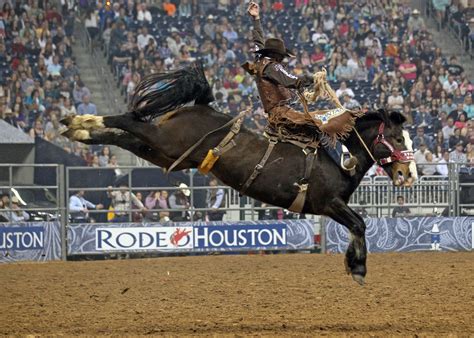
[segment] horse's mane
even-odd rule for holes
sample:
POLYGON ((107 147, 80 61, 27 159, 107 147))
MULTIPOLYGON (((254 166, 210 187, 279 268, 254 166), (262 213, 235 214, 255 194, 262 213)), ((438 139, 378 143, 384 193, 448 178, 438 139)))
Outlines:
POLYGON ((387 125, 391 125, 393 124, 397 125, 401 125, 406 122, 406 118, 400 113, 396 111, 390 112, 384 109, 380 109, 378 110, 369 112, 360 117, 356 121, 356 125, 365 124, 372 122, 383 122, 387 125))

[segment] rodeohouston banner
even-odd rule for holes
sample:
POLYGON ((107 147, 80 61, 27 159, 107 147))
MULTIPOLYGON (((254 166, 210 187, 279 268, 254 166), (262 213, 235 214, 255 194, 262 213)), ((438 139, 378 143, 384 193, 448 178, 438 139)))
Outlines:
POLYGON ((37 222, 35 223, 1 224, 0 228, 0 263, 22 261, 38 261, 57 260, 61 259, 61 247, 60 222, 37 222))
MULTIPOLYGON (((468 251, 474 249, 474 236, 473 232, 474 222, 474 217, 454 217, 450 218, 442 217, 412 217, 408 218, 371 218, 365 219, 367 227, 366 234, 367 246, 369 252, 386 252, 419 251, 427 250, 438 251, 468 251)), ((326 233, 325 238, 326 248, 326 252, 337 253, 342 253, 346 251, 350 239, 347 229, 343 226, 331 220, 325 225, 326 233)))
POLYGON ((68 229, 68 255, 87 254, 97 254, 109 252, 198 252, 221 251, 268 250, 312 249, 314 245, 314 232, 312 222, 307 220, 299 220, 297 221, 269 221, 247 222, 202 222, 165 224, 153 223, 136 224, 132 223, 116 224, 112 223, 102 224, 71 224, 68 229))

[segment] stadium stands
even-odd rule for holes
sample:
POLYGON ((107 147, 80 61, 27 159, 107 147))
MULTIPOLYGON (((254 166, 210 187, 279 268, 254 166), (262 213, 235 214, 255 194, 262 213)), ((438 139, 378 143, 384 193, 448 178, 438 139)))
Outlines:
MULTIPOLYGON (((323 66, 328 70, 328 77, 334 89, 354 94, 342 102, 352 107, 359 103, 364 110, 384 108, 401 111, 406 117, 409 130, 414 138, 420 128, 431 142, 427 145, 436 162, 443 158, 443 152, 455 152, 455 146, 461 142, 465 153, 467 143, 474 143, 474 106, 472 102, 474 87, 456 57, 444 54, 433 40, 419 11, 408 7, 405 2, 365 1, 352 2, 296 0, 274 1, 262 1, 264 30, 267 35, 282 37, 297 57, 289 60, 288 66, 294 73, 313 72, 323 66), (448 117, 452 117, 454 127, 450 126, 448 117)), ((131 94, 136 84, 146 74, 175 68, 198 59, 205 63, 207 76, 213 87, 216 98, 215 107, 234 115, 249 105, 254 105, 253 118, 246 121, 248 127, 261 131, 264 125, 263 112, 259 105, 254 81, 245 74, 240 64, 253 58, 250 30, 252 25, 246 14, 246 0, 203 1, 173 0, 169 1, 113 1, 109 4, 93 1, 77 1, 85 26, 96 41, 100 41, 124 98, 131 94)), ((51 55, 57 53, 61 67, 69 61, 73 19, 71 10, 61 14, 46 5, 44 12, 33 7, 23 10, 19 7, 10 10, 7 5, 2 9, 6 36, 0 48, 9 51, 0 59, 2 85, 0 93, 7 93, 7 105, 2 105, 2 116, 24 130, 33 127, 37 116, 41 116, 45 124, 68 108, 59 88, 69 88, 75 105, 79 104, 69 76, 78 77, 74 71, 68 72, 69 80, 59 73, 51 55), (31 21, 25 26, 35 28, 29 33, 23 26, 25 22, 14 17, 24 11, 31 21), (53 18, 49 23, 43 23, 43 17, 53 18), (28 38, 28 34, 36 35, 36 39, 28 38), (32 75, 27 76, 30 67, 32 75)), ((448 21, 461 20, 465 39, 470 33, 464 29, 470 20, 465 14, 458 16, 452 14, 461 9, 450 7, 448 21)), ((469 146, 468 161, 473 161, 474 153, 469 146)))
MULTIPOLYGON (((39 2, 35 1, 5 1, 1 9, 0 26, 0 117, 20 130, 27 133, 32 137, 40 137, 61 146, 64 150, 81 157, 90 163, 90 151, 84 151, 83 145, 71 142, 60 135, 60 118, 68 114, 76 113, 78 108, 84 107, 83 99, 90 96, 90 92, 82 81, 72 53, 74 26, 76 18, 75 7, 57 8, 52 1, 39 2)), ((93 109, 86 109, 89 113, 93 109)))

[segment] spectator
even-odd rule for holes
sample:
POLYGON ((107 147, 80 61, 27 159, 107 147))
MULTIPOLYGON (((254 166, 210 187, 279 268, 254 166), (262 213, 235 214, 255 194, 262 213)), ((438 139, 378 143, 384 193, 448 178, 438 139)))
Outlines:
POLYGON ((206 202, 207 208, 212 209, 207 211, 207 221, 222 221, 225 211, 219 209, 223 207, 225 203, 224 199, 225 193, 224 189, 220 188, 213 188, 218 186, 218 182, 216 178, 212 178, 209 182, 209 186, 211 187, 207 192, 206 202))
POLYGON ((80 79, 79 81, 75 82, 73 90, 73 94, 74 102, 77 106, 81 103, 82 103, 84 96, 88 96, 90 99, 91 94, 89 90, 80 79))
POLYGON ((342 81, 339 89, 336 90, 336 93, 337 97, 341 98, 344 94, 346 94, 350 96, 352 99, 355 95, 351 88, 347 88, 347 85, 345 81, 342 81))
POLYGON ((437 166, 436 167, 436 172, 440 175, 444 177, 447 177, 449 172, 448 166, 450 155, 448 151, 444 151, 442 157, 438 162, 437 166))
POLYGON ((431 152, 427 152, 425 156, 425 160, 420 167, 421 167, 421 171, 422 175, 426 175, 431 176, 435 174, 436 172, 436 163, 433 158, 433 154, 431 152))
POLYGON ((190 219, 189 214, 190 202, 189 197, 191 192, 186 184, 181 183, 178 190, 176 190, 170 195, 168 200, 170 209, 177 209, 182 211, 172 211, 170 215, 171 220, 176 222, 179 221, 185 221, 190 219))
POLYGON ((444 140, 449 140, 452 135, 454 135, 455 126, 454 125, 454 119, 451 117, 447 119, 447 125, 442 128, 442 131, 444 140))
POLYGON ((417 112, 415 112, 415 124, 420 127, 427 127, 432 125, 433 119, 430 113, 426 111, 426 106, 423 104, 421 104, 417 112))
POLYGON ((114 217, 112 221, 116 223, 127 222, 129 221, 129 215, 132 208, 132 202, 142 211, 146 211, 145 207, 140 200, 138 200, 136 196, 128 190, 128 187, 126 183, 119 183, 119 190, 113 190, 112 186, 108 186, 108 195, 111 200, 111 205, 114 211, 114 217))
POLYGON ((417 127, 416 135, 413 139, 413 147, 416 149, 420 148, 421 144, 425 144, 428 148, 429 149, 433 149, 433 140, 431 136, 427 135, 425 135, 424 127, 417 127))
MULTIPOLYGON (((11 201, 11 211, 8 211, 3 214, 3 217, 7 218, 9 222, 26 222, 30 219, 30 215, 25 211, 21 209, 20 205, 20 201, 17 196, 12 196, 11 201)), ((4 204, 7 206, 8 208, 8 204, 4 204)))
POLYGON ((457 146, 456 145, 460 143, 462 144, 466 144, 466 140, 464 136, 461 135, 461 129, 457 128, 454 129, 454 133, 449 139, 449 148, 453 148, 457 146))
POLYGON ((137 45, 139 49, 140 50, 144 50, 147 45, 149 44, 150 40, 152 40, 156 42, 153 36, 148 33, 148 29, 145 27, 144 26, 141 30, 141 33, 138 35, 137 40, 137 45))
POLYGON ((400 94, 397 88, 393 88, 392 93, 388 98, 387 104, 389 109, 401 111, 403 107, 404 101, 403 97, 400 94))
POLYGON ((449 160, 451 163, 455 163, 464 164, 467 162, 467 158, 466 154, 462 151, 464 151, 464 146, 462 141, 461 141, 457 143, 455 147, 455 150, 452 151, 449 156, 449 160))
POLYGON ((392 217, 405 217, 410 215, 411 213, 410 209, 405 205, 405 201, 403 196, 399 195, 398 197, 397 195, 397 206, 393 208, 392 213, 392 217))
POLYGON ((88 95, 84 95, 82 99, 82 103, 79 104, 77 110, 78 114, 81 115, 87 115, 85 114, 93 115, 97 115, 97 109, 95 105, 96 104, 91 103, 90 100, 90 96, 88 95))
POLYGON ((426 157, 426 153, 428 153, 427 147, 425 143, 420 143, 419 148, 419 149, 415 151, 414 155, 415 161, 418 164, 420 164, 424 162, 426 157))
POLYGON ((456 81, 454 81, 454 79, 453 75, 449 75, 447 79, 443 84, 443 90, 446 91, 447 94, 452 94, 458 89, 458 85, 456 81))
POLYGON ((425 30, 426 27, 423 18, 419 17, 420 12, 416 9, 414 9, 409 19, 408 18, 407 26, 409 31, 414 33, 415 34, 422 30, 425 30))
POLYGON ((151 13, 147 8, 146 4, 144 3, 140 3, 142 4, 137 4, 137 20, 141 22, 146 22, 150 24, 152 23, 152 17, 151 13))
POLYGON ((96 205, 92 203, 84 198, 85 192, 84 190, 80 190, 75 194, 71 195, 69 201, 69 212, 73 223, 87 223, 95 221, 90 218, 89 211, 90 209, 94 209, 99 210, 103 209, 103 204, 98 204, 96 205))
MULTIPOLYGON (((177 11, 176 5, 170 2, 170 0, 164 0, 163 3, 163 9, 167 14, 169 16, 174 16, 176 13, 176 9, 177 11)), ((151 20, 150 21, 151 23, 151 20)))
POLYGON ((107 167, 109 163, 110 159, 110 155, 111 155, 109 146, 104 146, 102 149, 100 154, 98 158, 100 167, 107 167))

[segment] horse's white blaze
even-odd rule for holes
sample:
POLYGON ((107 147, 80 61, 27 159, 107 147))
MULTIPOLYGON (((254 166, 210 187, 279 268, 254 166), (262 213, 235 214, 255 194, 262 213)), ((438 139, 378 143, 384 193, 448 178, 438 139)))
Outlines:
MULTIPOLYGON (((407 149, 408 150, 413 151, 413 141, 412 141, 408 132, 409 131, 403 130, 403 135, 405 142, 404 142, 407 149)), ((411 176, 414 179, 412 180, 417 180, 418 178, 417 169, 415 161, 410 161, 409 168, 411 176)))

